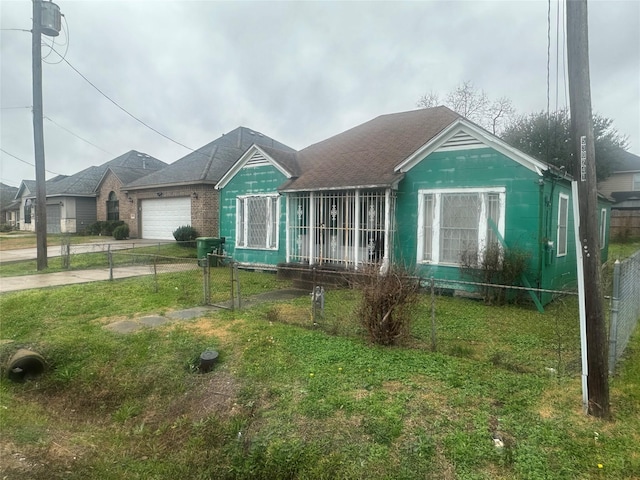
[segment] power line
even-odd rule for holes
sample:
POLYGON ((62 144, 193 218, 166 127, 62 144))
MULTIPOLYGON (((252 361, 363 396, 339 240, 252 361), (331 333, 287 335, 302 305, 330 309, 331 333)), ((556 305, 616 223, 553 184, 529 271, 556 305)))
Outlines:
MULTIPOLYGON (((35 164, 31 163, 20 158, 12 154, 1 148, 0 147, 0 151, 8 155, 21 162, 31 166, 35 167, 35 164)), ((49 170, 46 170, 47 172, 52 174, 55 175, 63 175, 49 170)))
POLYGON ((60 128, 79 139, 108 154, 114 156, 114 154, 105 150, 75 133, 67 128, 61 125, 49 117, 45 115, 42 115, 44 119, 48 120, 60 128))
MULTIPOLYGON (((69 129, 60 124, 51 118, 43 114, 43 118, 49 121, 65 131, 83 141, 109 155, 115 155, 108 151, 107 151, 88 140, 75 133, 69 129)), ((2 110, 19 109, 32 109, 32 106, 27 106, 23 107, 1 107, 2 110)))
POLYGON ((128 111, 114 100, 107 95, 94 84, 58 52, 52 47, 53 50, 61 57, 64 62, 90 85, 104 97, 125 113, 135 120, 162 137, 184 148, 193 152, 196 150, 183 144, 173 139, 154 128, 128 111))

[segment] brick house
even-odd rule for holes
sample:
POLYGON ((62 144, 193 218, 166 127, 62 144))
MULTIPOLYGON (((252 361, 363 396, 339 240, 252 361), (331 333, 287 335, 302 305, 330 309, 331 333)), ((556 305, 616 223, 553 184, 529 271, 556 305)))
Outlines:
MULTIPOLYGON (((107 190, 103 194, 105 175, 107 171, 116 172, 128 181, 163 167, 168 164, 144 153, 132 150, 99 166, 91 166, 70 176, 61 175, 46 181, 47 233, 80 233, 87 227, 98 220, 106 220, 106 203, 111 193, 112 205, 124 204, 116 182, 113 190, 107 190)), ((35 231, 36 205, 36 181, 23 180, 16 195, 16 199, 20 201, 20 215, 19 224, 21 230, 35 231)))
POLYGON ((181 226, 189 225, 195 228, 200 236, 219 236, 219 193, 214 187, 223 175, 243 154, 248 148, 255 144, 293 152, 291 148, 257 131, 244 127, 236 128, 162 169, 127 183, 121 189, 127 200, 127 212, 131 237, 173 240, 173 231, 181 226))

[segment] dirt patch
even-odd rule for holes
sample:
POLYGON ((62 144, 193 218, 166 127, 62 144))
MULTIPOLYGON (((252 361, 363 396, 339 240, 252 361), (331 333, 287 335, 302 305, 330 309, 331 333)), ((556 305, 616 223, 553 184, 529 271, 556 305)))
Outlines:
POLYGON ((230 373, 220 370, 205 374, 196 376, 189 390, 175 400, 164 417, 186 417, 191 420, 196 421, 214 414, 220 417, 232 416, 240 412, 241 407, 237 402, 240 385, 230 373))
POLYGON ((238 322, 236 321, 228 323, 220 324, 218 320, 210 318, 203 318, 186 324, 182 324, 181 327, 189 331, 195 332, 202 336, 211 337, 215 337, 220 340, 223 344, 227 344, 231 343, 231 338, 236 334, 230 330, 238 322))

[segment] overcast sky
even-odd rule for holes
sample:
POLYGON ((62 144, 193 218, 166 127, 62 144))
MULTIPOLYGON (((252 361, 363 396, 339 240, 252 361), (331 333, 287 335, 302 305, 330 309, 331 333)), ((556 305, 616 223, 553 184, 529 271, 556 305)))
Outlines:
MULTIPOLYGON (((568 106, 562 39, 564 29, 564 2, 526 1, 309 2, 125 1, 57 0, 63 17, 63 31, 55 39, 54 48, 65 56, 66 62, 44 45, 43 86, 45 155, 48 179, 55 174, 73 174, 91 165, 100 165, 134 148, 171 164, 191 151, 158 135, 117 108, 71 68, 66 61, 125 110, 177 142, 195 149, 240 125, 252 128, 298 150, 382 114, 414 109, 420 96, 433 91, 444 95, 466 80, 492 98, 509 97, 519 113, 539 112, 547 109, 548 8, 551 12, 550 108, 568 106)), ((640 155, 640 1, 590 1, 589 6, 590 63, 593 111, 613 119, 615 127, 630 140, 630 151, 640 155)), ((32 2, 28 0, 1 0, 1 153, 0 181, 17 187, 22 179, 35 179, 33 139, 31 34, 32 2)), ((51 45, 51 36, 42 38, 51 45)))

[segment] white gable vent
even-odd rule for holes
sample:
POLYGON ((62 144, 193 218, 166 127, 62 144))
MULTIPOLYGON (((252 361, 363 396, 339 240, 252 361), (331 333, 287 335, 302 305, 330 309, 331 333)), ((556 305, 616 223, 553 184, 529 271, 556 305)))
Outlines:
POLYGON ((257 151, 255 151, 248 160, 245 165, 247 167, 253 167, 264 166, 269 165, 269 163, 265 156, 261 153, 257 151))
POLYGON ((474 137, 463 131, 460 131, 444 143, 438 150, 459 150, 477 148, 484 146, 484 144, 480 141, 474 137))

